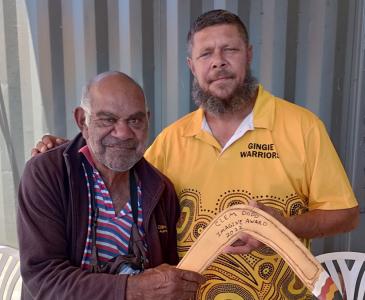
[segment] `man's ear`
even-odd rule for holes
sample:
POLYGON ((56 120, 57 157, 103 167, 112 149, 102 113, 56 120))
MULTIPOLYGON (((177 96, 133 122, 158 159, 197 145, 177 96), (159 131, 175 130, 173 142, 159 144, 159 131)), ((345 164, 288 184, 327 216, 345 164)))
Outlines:
POLYGON ((248 64, 250 64, 251 65, 253 57, 253 49, 252 45, 248 45, 247 50, 247 60, 248 64))
POLYGON ((85 110, 81 107, 79 105, 74 111, 74 118, 76 122, 77 125, 85 138, 86 138, 85 134, 87 134, 87 131, 88 127, 86 124, 86 114, 85 110))
POLYGON ((193 62, 191 57, 187 57, 187 63, 190 70, 194 77, 195 77, 195 70, 193 62))

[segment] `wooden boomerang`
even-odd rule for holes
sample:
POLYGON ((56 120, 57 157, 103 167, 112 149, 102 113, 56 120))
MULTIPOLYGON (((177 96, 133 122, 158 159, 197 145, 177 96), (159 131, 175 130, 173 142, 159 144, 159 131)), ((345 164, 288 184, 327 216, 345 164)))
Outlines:
POLYGON ((177 267, 181 269, 189 270, 201 273, 209 266, 222 251, 225 247, 230 245, 238 239, 238 234, 244 232, 249 234, 258 240, 270 247, 280 255, 312 293, 315 296, 320 300, 341 300, 342 297, 332 279, 311 253, 296 236, 277 220, 267 213, 255 207, 244 205, 236 205, 226 209, 216 216, 205 229, 180 262, 177 267))

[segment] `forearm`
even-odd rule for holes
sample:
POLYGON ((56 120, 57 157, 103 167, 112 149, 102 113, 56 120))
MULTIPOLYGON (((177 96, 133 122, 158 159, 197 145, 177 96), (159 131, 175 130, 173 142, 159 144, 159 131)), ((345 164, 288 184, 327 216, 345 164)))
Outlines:
MULTIPOLYGON (((254 203, 253 207, 258 207, 275 218, 285 226, 299 238, 303 238, 310 239, 333 235, 347 232, 355 228, 359 222, 359 210, 358 206, 349 209, 335 210, 315 210, 298 215, 286 217, 276 209, 260 204, 254 203)), ((262 244, 255 238, 244 232, 241 237, 230 246, 226 247, 223 251, 226 253, 235 254, 246 254, 257 248, 262 244)))
POLYGON ((100 273, 89 273, 71 265, 66 261, 63 263, 54 261, 50 261, 48 265, 46 265, 44 270, 39 270, 39 268, 24 266, 22 274, 23 283, 26 287, 26 292, 31 294, 31 298, 25 295, 24 299, 81 299, 93 299, 98 300, 113 299, 117 299, 121 300, 125 299, 125 291, 127 279, 125 275, 116 275, 100 273))
MULTIPOLYGON (((123 299, 127 280, 126 276, 95 273, 91 273, 81 270, 81 267, 72 263, 64 243, 56 234, 48 235, 48 232, 56 233, 57 224, 49 222, 47 227, 41 226, 47 228, 48 230, 41 231, 27 219, 25 211, 20 210, 18 214, 18 228, 19 238, 20 260, 22 279, 23 283, 26 287, 26 293, 32 294, 30 298, 25 295, 24 299, 95 299, 103 300, 108 299, 115 299, 116 294, 118 294, 118 299, 123 299), (57 240, 61 241, 58 243, 54 242, 57 240)), ((36 224, 41 222, 37 219, 34 219, 36 224)))
MULTIPOLYGON (((53 170, 53 177, 49 172, 48 164, 34 163, 34 159, 27 163, 19 188, 19 195, 17 221, 19 244, 21 273, 23 283, 26 287, 24 299, 97 299, 101 300, 110 299, 123 299, 127 279, 126 276, 119 276, 107 274, 96 274, 81 270, 81 262, 86 232, 80 229, 81 222, 70 222, 71 211, 67 206, 67 193, 58 187, 64 187, 66 182, 56 180, 64 177, 58 174, 53 170), (73 228, 74 237, 68 229, 73 228)), ((87 226, 87 213, 82 219, 87 226)), ((77 216, 81 219, 81 213, 77 216)))
POLYGON ((332 210, 315 210, 299 215, 283 218, 280 221, 299 238, 316 238, 343 233, 353 230, 358 225, 359 219, 359 210, 358 206, 350 209, 332 210))

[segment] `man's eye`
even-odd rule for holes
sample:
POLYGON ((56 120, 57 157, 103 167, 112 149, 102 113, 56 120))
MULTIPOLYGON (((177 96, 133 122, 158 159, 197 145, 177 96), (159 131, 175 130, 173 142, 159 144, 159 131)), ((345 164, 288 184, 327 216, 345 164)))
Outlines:
POLYGON ((97 123, 101 126, 105 126, 105 127, 113 125, 116 121, 114 118, 101 118, 103 119, 99 119, 97 123))
POLYGON ((130 125, 137 125, 141 123, 141 120, 137 118, 132 118, 134 119, 129 119, 128 122, 130 125))
POLYGON ((200 54, 199 57, 200 58, 205 58, 209 56, 210 52, 204 52, 200 54))
POLYGON ((233 52, 238 50, 235 48, 225 48, 224 50, 228 52, 233 52))

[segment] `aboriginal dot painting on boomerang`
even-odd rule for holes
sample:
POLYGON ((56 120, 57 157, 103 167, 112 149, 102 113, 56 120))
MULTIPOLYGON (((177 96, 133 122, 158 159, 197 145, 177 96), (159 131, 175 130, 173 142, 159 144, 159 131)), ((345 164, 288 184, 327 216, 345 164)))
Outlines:
POLYGON ((267 213, 255 207, 244 205, 237 205, 228 208, 216 216, 210 223, 191 247, 179 264, 178 268, 190 270, 202 273, 221 252, 223 248, 231 244, 237 239, 237 235, 241 232, 246 232, 270 247, 282 257, 311 292, 316 297, 320 300, 339 300, 343 298, 331 278, 311 253, 301 242, 298 238, 277 220, 267 213))

